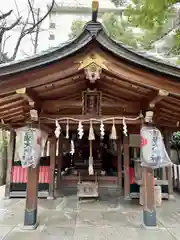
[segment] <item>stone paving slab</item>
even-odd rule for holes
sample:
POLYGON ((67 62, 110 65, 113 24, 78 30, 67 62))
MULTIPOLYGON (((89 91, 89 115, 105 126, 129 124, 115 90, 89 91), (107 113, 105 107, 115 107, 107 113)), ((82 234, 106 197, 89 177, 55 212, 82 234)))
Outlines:
POLYGON ((76 195, 71 195, 53 200, 39 199, 38 215, 39 225, 37 229, 33 231, 26 231, 22 230, 22 226, 24 214, 25 199, 20 199, 0 200, 0 239, 7 240, 42 240, 54 240, 58 239, 63 240, 108 240, 112 239, 139 240, 159 240, 160 238, 164 240, 180 240, 180 196, 176 195, 175 201, 163 201, 163 204, 161 208, 157 208, 157 219, 158 224, 156 228, 152 229, 146 229, 142 227, 142 207, 138 205, 138 201, 131 201, 125 202, 122 196, 106 193, 105 198, 102 197, 100 201, 84 201, 78 202, 76 195))
POLYGON ((62 212, 56 211, 46 211, 41 214, 40 215, 39 220, 40 218, 40 224, 46 224, 48 226, 75 226, 77 217, 77 212, 73 211, 60 211, 62 212))
POLYGON ((0 239, 3 239, 6 235, 7 237, 8 233, 10 233, 13 228, 12 226, 0 226, 0 239))

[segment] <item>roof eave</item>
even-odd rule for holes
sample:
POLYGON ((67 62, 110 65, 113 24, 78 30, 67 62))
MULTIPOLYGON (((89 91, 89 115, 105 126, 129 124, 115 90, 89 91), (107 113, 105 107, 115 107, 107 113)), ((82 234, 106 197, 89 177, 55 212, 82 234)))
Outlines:
POLYGON ((28 58, 22 61, 7 63, 9 64, 4 64, 0 66, 0 76, 3 76, 20 72, 32 69, 38 67, 43 66, 62 59, 76 53, 76 52, 80 50, 92 41, 93 39, 97 41, 98 44, 115 55, 120 58, 128 61, 131 63, 135 64, 140 67, 144 67, 149 70, 155 71, 160 74, 164 74, 169 76, 174 77, 179 79, 180 75, 180 68, 176 66, 170 65, 160 60, 159 61, 144 54, 138 53, 131 49, 118 43, 110 38, 108 36, 102 26, 99 22, 89 22, 85 27, 81 35, 80 36, 64 46, 30 58, 28 58))
POLYGON ((155 59, 143 54, 138 53, 128 48, 121 45, 109 38, 105 32, 101 31, 98 35, 96 39, 98 43, 106 49, 108 50, 118 57, 122 58, 141 67, 144 67, 148 69, 148 70, 152 70, 158 72, 162 74, 166 74, 175 77, 180 77, 180 68, 174 65, 169 65, 161 60, 155 59))
POLYGON ((39 55, 37 55, 33 57, 27 58, 21 61, 16 61, 8 63, 2 64, 0 67, 0 76, 3 76, 16 73, 21 72, 35 68, 41 66, 43 66, 62 59, 75 53, 81 49, 85 46, 91 41, 93 37, 92 36, 86 28, 85 28, 82 34, 77 38, 73 40, 68 44, 67 44, 62 47, 54 49, 56 50, 51 50, 39 55))

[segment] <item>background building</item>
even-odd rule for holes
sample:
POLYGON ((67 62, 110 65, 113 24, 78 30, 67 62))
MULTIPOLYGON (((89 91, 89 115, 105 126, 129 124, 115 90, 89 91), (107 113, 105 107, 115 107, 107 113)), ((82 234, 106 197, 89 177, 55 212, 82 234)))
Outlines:
MULTIPOLYGON (((56 3, 49 17, 49 47, 53 47, 58 45, 59 44, 68 40, 69 39, 69 35, 71 31, 71 26, 73 21, 76 20, 89 21, 91 18, 91 8, 92 0, 59 0, 60 1, 56 1, 56 3)), ((118 15, 122 14, 123 7, 116 8, 113 3, 109 0, 101 0, 100 2, 99 15, 98 20, 101 21, 101 17, 104 13, 108 12, 112 12, 118 15)))

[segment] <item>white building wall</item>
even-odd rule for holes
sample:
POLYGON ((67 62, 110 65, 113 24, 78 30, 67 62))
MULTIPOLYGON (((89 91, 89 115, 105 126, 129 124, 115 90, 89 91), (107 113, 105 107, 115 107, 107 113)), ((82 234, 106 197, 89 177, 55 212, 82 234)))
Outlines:
POLYGON ((63 42, 67 41, 69 39, 69 35, 71 31, 71 26, 73 21, 76 20, 88 21, 90 20, 90 16, 84 15, 67 14, 55 13, 57 14, 52 14, 50 19, 50 23, 55 23, 55 28, 49 28, 49 47, 53 47, 58 45, 63 42), (54 36, 54 40, 50 38, 52 37, 50 36, 54 36))
MULTIPOLYGON (((67 41, 69 38, 68 34, 69 35, 71 31, 71 26, 73 21, 76 20, 80 20, 85 21, 87 22, 91 20, 91 8, 92 0, 58 0, 60 1, 55 1, 57 2, 57 6, 51 14, 49 20, 49 26, 51 26, 51 23, 55 23, 55 28, 49 28, 49 47, 53 47, 58 45, 63 42, 67 41), (71 10, 67 10, 68 7, 71 10), (65 9, 63 13, 63 8, 65 9), (84 7, 84 11, 83 13, 83 9, 84 7)), ((111 1, 112 0, 101 0, 99 9, 101 10, 109 12, 110 11, 115 11, 118 15, 118 11, 120 16, 122 9, 122 8, 117 9, 111 1)), ((101 21, 101 14, 99 14, 98 21, 102 22, 101 21)))

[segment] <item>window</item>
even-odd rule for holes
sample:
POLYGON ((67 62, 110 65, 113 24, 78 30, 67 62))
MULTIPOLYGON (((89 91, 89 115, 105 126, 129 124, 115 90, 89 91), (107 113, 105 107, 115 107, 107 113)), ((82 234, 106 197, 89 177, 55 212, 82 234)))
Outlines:
POLYGON ((55 40, 55 35, 51 33, 49 36, 49 40, 55 40))
POLYGON ((48 26, 52 29, 55 29, 56 27, 56 23, 52 22, 50 22, 50 26, 48 26))

